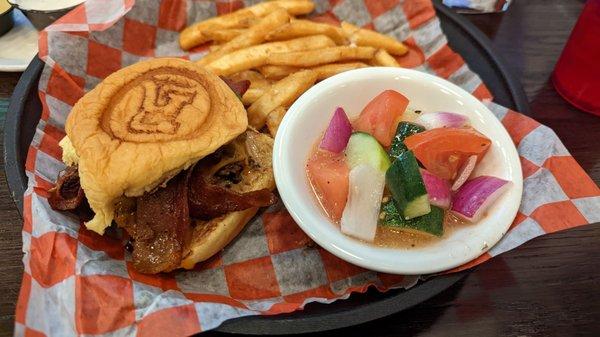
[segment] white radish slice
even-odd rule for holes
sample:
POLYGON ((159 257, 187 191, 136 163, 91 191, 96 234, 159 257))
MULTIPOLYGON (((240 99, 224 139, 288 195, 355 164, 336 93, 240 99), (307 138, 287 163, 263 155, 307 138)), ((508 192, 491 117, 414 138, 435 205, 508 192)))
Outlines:
POLYGON ((385 182, 385 173, 367 164, 360 164, 352 169, 349 173, 349 192, 347 202, 342 215, 341 222, 341 231, 345 234, 365 241, 372 242, 375 237, 385 182))
POLYGON ((459 170, 456 178, 451 188, 452 191, 456 191, 467 181, 474 169, 476 165, 477 161, 477 155, 471 155, 459 170))
POLYGON ((513 184, 511 182, 496 177, 488 176, 480 176, 466 182, 458 191, 453 198, 452 211, 459 216, 470 222, 477 222, 484 215, 486 210, 513 184))

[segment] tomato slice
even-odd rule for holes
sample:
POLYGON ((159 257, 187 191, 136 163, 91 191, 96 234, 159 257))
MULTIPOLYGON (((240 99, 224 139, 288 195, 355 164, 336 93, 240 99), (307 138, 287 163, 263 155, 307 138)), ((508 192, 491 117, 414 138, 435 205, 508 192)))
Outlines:
POLYGON ((393 90, 384 91, 369 102, 362 111, 358 118, 353 124, 355 131, 362 131, 370 134, 378 140, 384 147, 389 147, 394 136, 397 125, 402 115, 408 106, 409 100, 404 96, 398 92, 393 90))
POLYGON ((469 157, 473 155, 477 155, 477 163, 481 160, 488 150, 491 144, 490 140, 479 132, 469 128, 436 128, 407 137, 404 142, 408 149, 412 150, 417 158, 426 169, 438 177, 449 180, 453 180, 456 176, 458 171, 469 157))
POLYGON ((324 150, 316 150, 307 163, 307 174, 314 190, 323 208, 329 217, 335 221, 340 221, 347 200, 349 185, 349 169, 346 163, 343 153, 337 154, 324 150))

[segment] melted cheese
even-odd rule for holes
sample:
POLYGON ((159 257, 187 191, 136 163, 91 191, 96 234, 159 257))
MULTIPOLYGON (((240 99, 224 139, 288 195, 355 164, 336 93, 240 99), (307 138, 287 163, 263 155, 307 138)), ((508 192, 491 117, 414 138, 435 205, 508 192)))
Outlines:
POLYGON ((62 154, 62 160, 66 165, 70 166, 74 166, 78 165, 79 159, 79 158, 68 136, 65 136, 59 143, 59 145, 62 149, 63 153, 62 154))

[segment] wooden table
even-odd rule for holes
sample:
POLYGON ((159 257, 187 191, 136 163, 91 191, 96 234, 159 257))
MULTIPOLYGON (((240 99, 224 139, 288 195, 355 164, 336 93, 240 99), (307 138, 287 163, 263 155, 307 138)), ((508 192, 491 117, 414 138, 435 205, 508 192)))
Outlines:
MULTIPOLYGON (((440 295, 408 311, 359 326, 333 332, 322 333, 317 336, 400 336, 416 335, 439 336, 469 335, 478 336, 504 335, 519 336, 544 335, 600 335, 600 223, 535 239, 477 268, 466 279, 440 295)), ((522 82, 531 104, 531 116, 554 129, 577 160, 596 182, 600 184, 600 118, 578 111, 559 97, 549 81, 550 74, 584 2, 583 0, 516 0, 507 13, 472 16, 468 17, 489 36, 511 70, 522 82)), ((12 335, 14 306, 18 293, 22 270, 21 257, 21 220, 11 200, 4 179, 0 179, 0 266, 0 336, 12 335)), ((9 96, 19 75, 0 73, 0 98, 9 96)), ((209 332, 204 336, 220 336, 225 334, 209 332)))

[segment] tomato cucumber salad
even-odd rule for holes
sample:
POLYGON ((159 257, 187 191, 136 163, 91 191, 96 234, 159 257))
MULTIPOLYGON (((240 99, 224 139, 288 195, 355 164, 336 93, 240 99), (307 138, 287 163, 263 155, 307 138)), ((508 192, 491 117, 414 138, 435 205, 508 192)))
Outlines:
POLYGON ((490 148, 492 141, 472 127, 467 116, 450 112, 423 112, 410 110, 408 98, 395 90, 386 90, 375 97, 365 106, 357 119, 351 122, 341 106, 336 109, 320 141, 311 154, 306 165, 307 174, 315 195, 323 209, 330 219, 339 225, 342 233, 358 239, 386 246, 392 245, 383 233, 394 232, 426 237, 442 237, 450 219, 458 219, 466 223, 475 223, 483 217, 491 204, 511 186, 511 182, 492 176, 471 176, 490 148))

